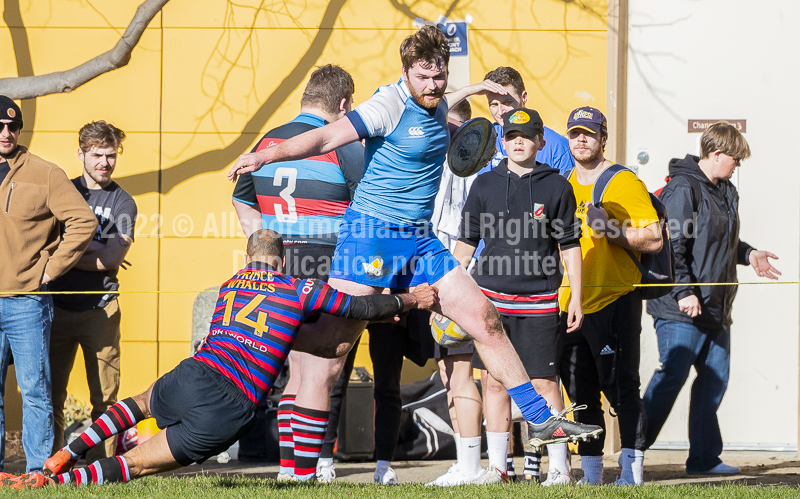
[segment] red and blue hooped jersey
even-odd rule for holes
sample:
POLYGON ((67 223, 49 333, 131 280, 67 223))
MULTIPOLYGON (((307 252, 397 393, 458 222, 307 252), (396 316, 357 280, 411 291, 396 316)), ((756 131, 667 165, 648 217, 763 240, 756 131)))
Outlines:
POLYGON ((320 280, 314 279, 301 280, 282 274, 265 264, 254 262, 239 271, 229 280, 222 285, 212 318, 209 334, 194 358, 219 372, 245 393, 255 403, 261 405, 270 391, 275 379, 279 374, 294 343, 298 330, 304 321, 314 314, 325 313, 341 316, 347 312, 352 300, 349 295, 339 292, 320 280))
MULTIPOLYGON (((364 147, 358 142, 343 146, 328 154, 292 161, 274 163, 263 166, 259 171, 240 176, 233 194, 234 199, 258 209, 262 215, 262 228, 274 230, 282 235, 286 244, 299 243, 309 243, 335 245, 342 217, 350 202, 364 171, 364 147)), ((327 124, 322 118, 312 114, 302 113, 292 121, 272 130, 263 136, 252 152, 276 145, 294 136, 327 124)))

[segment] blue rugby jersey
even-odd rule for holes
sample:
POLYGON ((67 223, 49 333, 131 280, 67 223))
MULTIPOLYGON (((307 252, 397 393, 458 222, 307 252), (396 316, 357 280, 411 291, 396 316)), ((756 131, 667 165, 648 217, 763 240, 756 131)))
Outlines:
MULTIPOLYGON (((233 195, 234 199, 259 209, 262 215, 262 228, 275 230, 283 236, 285 244, 308 243, 335 245, 342 217, 350 202, 364 171, 364 147, 358 142, 338 148, 325 155, 266 165, 256 172, 240 175, 233 195)), ((266 133, 251 152, 255 152, 326 124, 323 119, 313 114, 302 113, 292 121, 266 133)))
POLYGON ((229 280, 222 285, 212 318, 209 334, 194 358, 219 372, 245 393, 254 403, 261 405, 266 399, 276 378, 279 374, 294 343, 298 331, 303 322, 315 313, 327 313, 340 316, 346 313, 352 302, 351 297, 334 289, 325 283, 315 279, 300 280, 275 271, 271 266, 258 262, 254 262, 239 271, 229 280))
POLYGON ((433 212, 435 197, 438 191, 442 169, 449 144, 449 133, 447 127, 447 102, 443 99, 433 113, 422 107, 413 99, 406 83, 401 78, 399 82, 379 88, 373 96, 347 115, 361 138, 366 140, 366 170, 363 178, 357 189, 351 206, 355 211, 395 224, 418 223, 429 220, 433 212))

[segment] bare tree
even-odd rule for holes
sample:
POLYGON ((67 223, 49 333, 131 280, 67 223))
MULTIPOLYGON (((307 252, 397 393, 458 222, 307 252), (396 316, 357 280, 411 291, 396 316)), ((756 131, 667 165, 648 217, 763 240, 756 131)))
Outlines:
POLYGON ((146 28, 155 16, 169 0, 145 0, 137 9, 136 13, 122 37, 112 49, 70 70, 35 76, 21 76, 14 78, 6 78, 0 79, 0 94, 5 95, 13 99, 30 99, 51 94, 69 92, 105 73, 126 66, 130 60, 131 53, 138 43, 146 28))

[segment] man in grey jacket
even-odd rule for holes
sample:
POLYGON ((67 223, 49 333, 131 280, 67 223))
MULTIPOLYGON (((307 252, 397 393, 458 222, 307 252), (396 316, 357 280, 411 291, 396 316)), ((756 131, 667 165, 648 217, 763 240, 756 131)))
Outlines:
POLYGON ((778 259, 773 253, 757 250, 739 239, 738 194, 730 179, 742 160, 750 156, 749 145, 737 129, 725 121, 709 126, 701 138, 701 158, 692 155, 670 161, 670 178, 660 197, 670 216, 670 237, 675 257, 676 287, 665 297, 648 301, 647 312, 654 317, 661 365, 650 381, 643 400, 648 419, 646 443, 647 448, 656 440, 692 367, 696 368, 697 378, 692 387, 690 403, 689 430, 690 451, 686 466, 687 473, 736 474, 739 469, 721 462, 722 439, 716 413, 727 387, 729 375, 731 310, 738 286, 693 286, 692 283, 737 282, 736 265, 752 265, 757 275, 776 280, 781 273, 770 264, 769 258, 778 259))

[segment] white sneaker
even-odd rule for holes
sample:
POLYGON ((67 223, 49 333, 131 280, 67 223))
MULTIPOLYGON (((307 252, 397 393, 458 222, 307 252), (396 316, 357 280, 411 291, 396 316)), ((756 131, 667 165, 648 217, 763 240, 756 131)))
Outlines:
POLYGON ((298 482, 299 478, 293 474, 291 473, 279 473, 277 476, 277 481, 280 482, 298 482))
POLYGON ((383 485, 398 485, 398 478, 393 468, 389 466, 385 468, 380 469, 376 469, 373 478, 374 482, 383 485))
POLYGON ((556 469, 550 469, 548 473, 548 477, 545 481, 540 484, 545 487, 559 485, 572 485, 574 481, 569 474, 564 473, 556 469))
POLYGON ((492 484, 508 484, 510 480, 506 472, 500 471, 495 466, 491 466, 483 471, 476 477, 472 480, 468 481, 467 484, 485 485, 492 484))
POLYGON ((319 460, 316 470, 316 478, 318 483, 328 484, 333 482, 336 477, 335 469, 332 462, 325 461, 319 460))
POLYGON ((426 484, 426 486, 430 486, 451 487, 465 484, 471 478, 461 471, 457 463, 453 463, 445 473, 433 481, 426 484))

